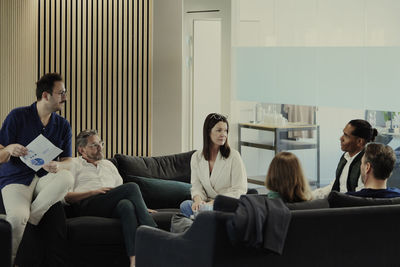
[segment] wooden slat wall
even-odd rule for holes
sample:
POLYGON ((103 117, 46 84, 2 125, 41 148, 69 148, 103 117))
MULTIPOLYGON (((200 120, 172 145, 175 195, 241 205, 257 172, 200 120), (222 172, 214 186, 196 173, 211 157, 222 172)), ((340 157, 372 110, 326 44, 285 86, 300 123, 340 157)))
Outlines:
POLYGON ((58 72, 63 76, 68 93, 68 102, 61 114, 67 118, 71 125, 74 137, 83 129, 97 129, 106 143, 105 150, 105 157, 112 157, 116 152, 131 155, 149 156, 151 151, 151 86, 150 82, 151 42, 151 20, 152 0, 38 0, 37 4, 38 14, 38 49, 37 78, 48 72, 58 72))

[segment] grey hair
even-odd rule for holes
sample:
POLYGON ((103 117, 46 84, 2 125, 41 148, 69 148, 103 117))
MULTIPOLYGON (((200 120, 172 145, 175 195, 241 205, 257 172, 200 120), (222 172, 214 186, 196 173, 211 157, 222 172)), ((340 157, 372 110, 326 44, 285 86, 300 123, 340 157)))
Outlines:
POLYGON ((84 147, 86 146, 88 142, 88 138, 91 136, 93 136, 98 135, 98 134, 97 130, 85 130, 81 132, 80 132, 76 138, 76 148, 79 154, 81 155, 81 154, 78 149, 80 147, 84 147))

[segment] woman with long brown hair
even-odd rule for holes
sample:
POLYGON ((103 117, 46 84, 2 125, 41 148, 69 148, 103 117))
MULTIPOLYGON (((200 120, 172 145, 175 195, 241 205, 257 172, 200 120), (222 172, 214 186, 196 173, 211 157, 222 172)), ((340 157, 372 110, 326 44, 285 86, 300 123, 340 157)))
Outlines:
POLYGON ((266 178, 265 185, 270 191, 267 197, 274 198, 281 197, 286 202, 298 202, 311 200, 311 191, 307 180, 304 175, 299 159, 292 153, 288 152, 279 152, 273 159, 269 167, 266 178))
POLYGON ((228 137, 229 125, 226 117, 216 113, 211 113, 206 117, 203 128, 203 149, 197 151, 192 155, 191 162, 191 182, 192 186, 191 190, 192 200, 183 201, 180 207, 183 214, 188 217, 200 209, 208 210, 212 209, 214 199, 219 194, 236 198, 247 192, 247 177, 244 165, 239 153, 228 145, 228 137))

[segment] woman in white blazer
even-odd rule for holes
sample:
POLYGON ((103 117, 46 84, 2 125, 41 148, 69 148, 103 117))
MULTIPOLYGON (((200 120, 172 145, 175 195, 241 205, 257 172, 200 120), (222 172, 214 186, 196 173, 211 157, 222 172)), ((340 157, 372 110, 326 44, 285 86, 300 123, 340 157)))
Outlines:
POLYGON ((211 113, 206 117, 203 128, 203 149, 197 151, 192 155, 191 162, 191 182, 192 186, 191 191, 192 200, 187 200, 181 203, 180 207, 181 211, 185 216, 189 217, 199 210, 212 210, 213 201, 218 194, 238 198, 247 192, 247 177, 244 165, 239 153, 228 146, 228 137, 229 125, 225 116, 215 113, 211 113))

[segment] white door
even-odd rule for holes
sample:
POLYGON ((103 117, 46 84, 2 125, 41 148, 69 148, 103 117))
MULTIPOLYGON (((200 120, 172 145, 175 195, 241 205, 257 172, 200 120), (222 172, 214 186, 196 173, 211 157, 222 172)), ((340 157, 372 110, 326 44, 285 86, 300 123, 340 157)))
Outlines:
POLYGON ((230 68, 224 70, 223 66, 231 65, 227 59, 230 55, 230 34, 225 32, 228 23, 230 24, 226 16, 229 1, 191 0, 186 0, 184 9, 185 11, 184 48, 184 53, 185 67, 183 73, 184 80, 183 105, 183 121, 187 122, 187 129, 183 131, 183 135, 189 138, 183 142, 186 142, 188 149, 201 149, 203 145, 203 124, 206 116, 210 113, 215 112, 220 113, 227 109, 223 107, 225 102, 230 103, 230 96, 224 95, 225 88, 229 87, 229 81, 230 77, 225 73, 230 73, 230 68))

